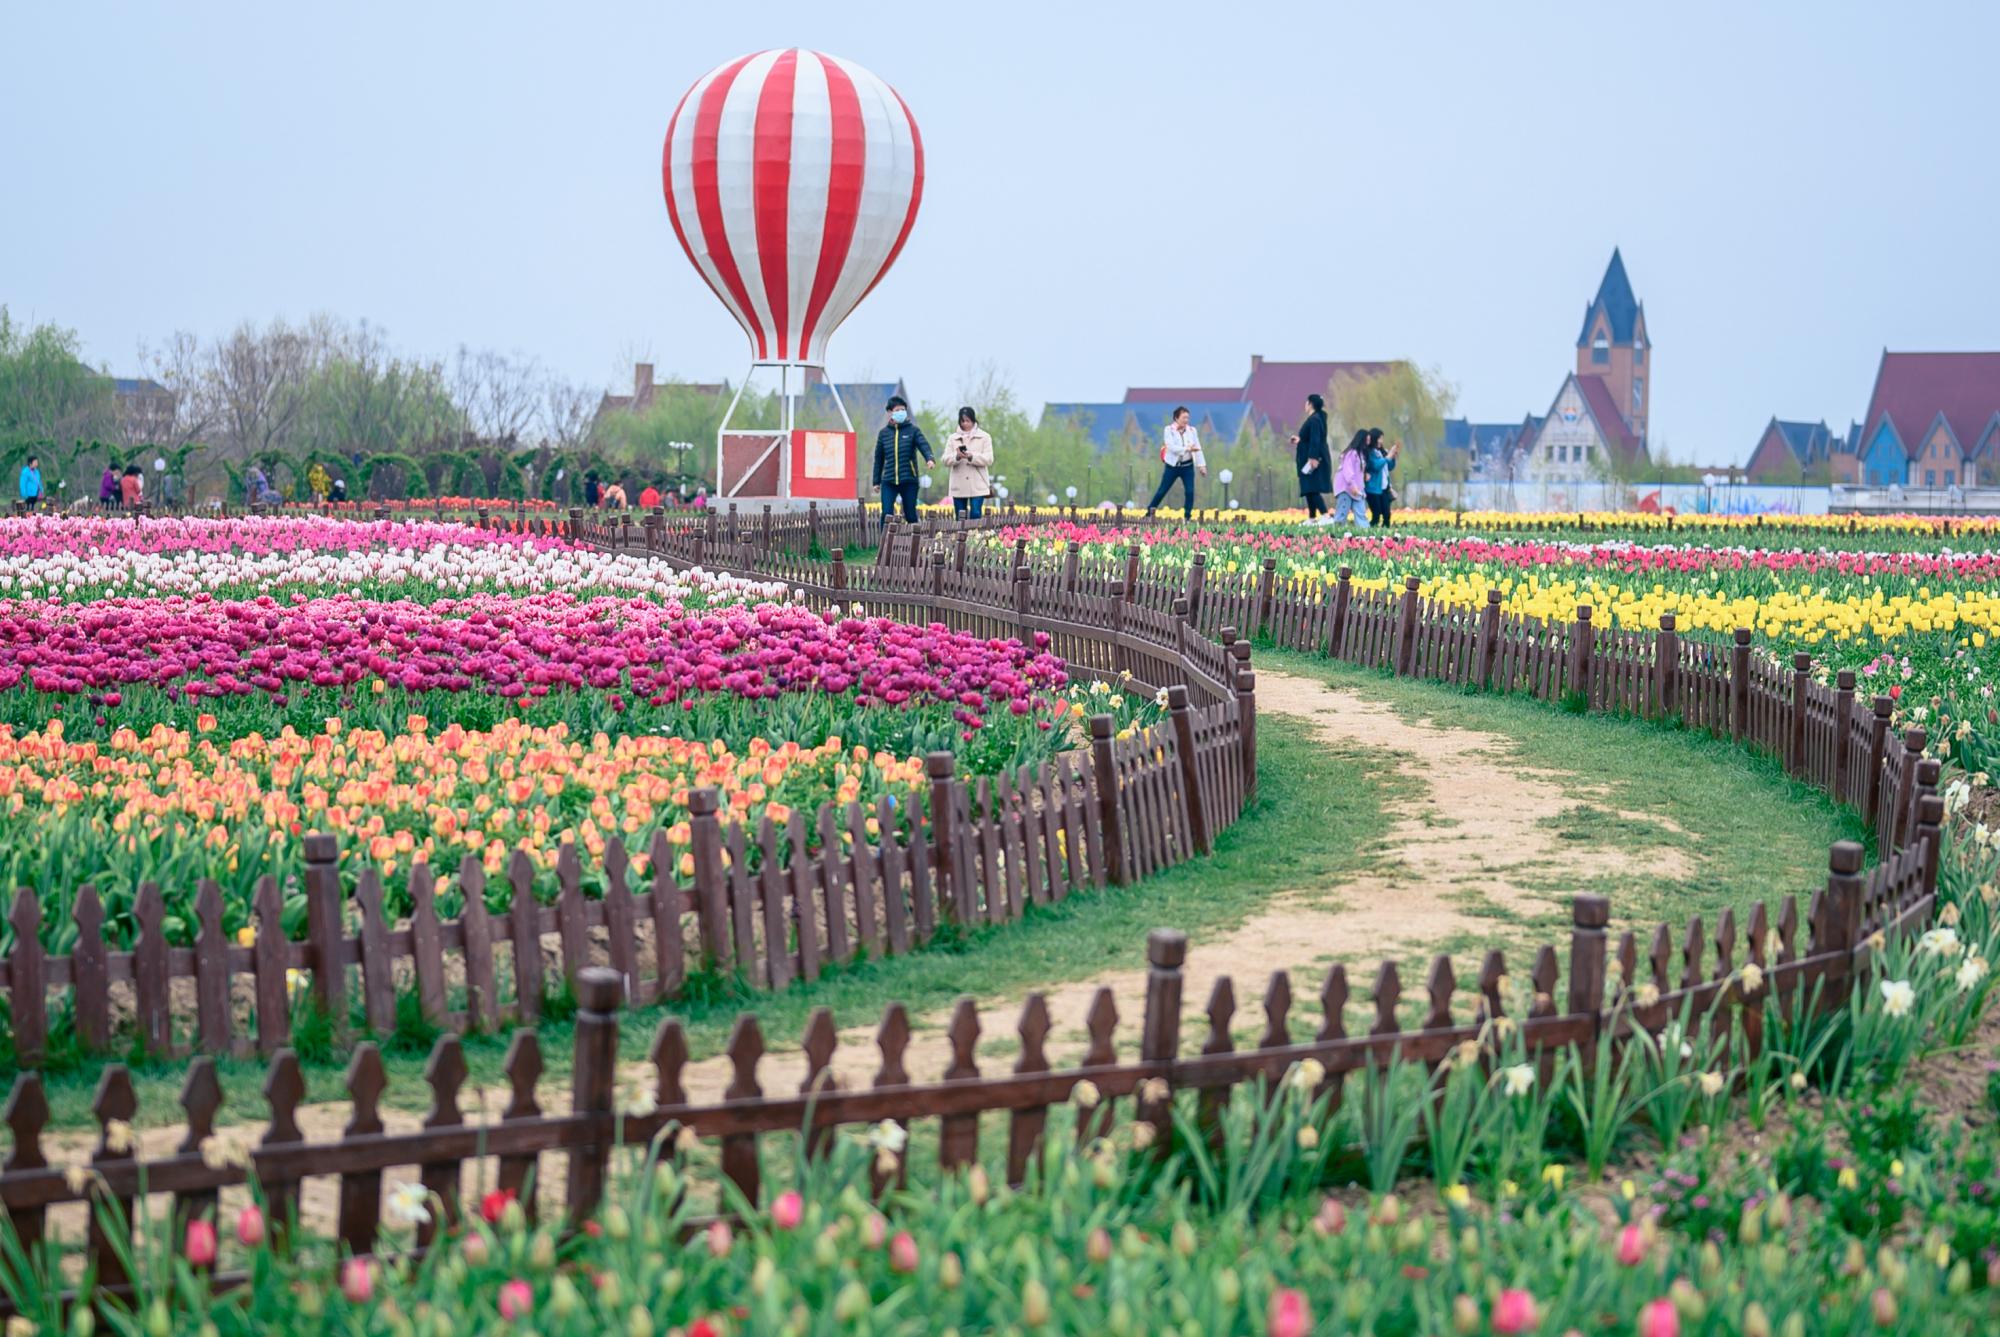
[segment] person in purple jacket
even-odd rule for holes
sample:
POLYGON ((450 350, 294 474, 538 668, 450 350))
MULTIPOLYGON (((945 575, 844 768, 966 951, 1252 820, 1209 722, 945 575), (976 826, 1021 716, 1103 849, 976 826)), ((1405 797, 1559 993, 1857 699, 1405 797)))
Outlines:
POLYGON ((1319 523, 1357 522, 1365 527, 1369 522, 1364 509, 1366 474, 1366 431, 1356 432, 1343 454, 1333 483, 1334 495, 1332 512, 1319 523))

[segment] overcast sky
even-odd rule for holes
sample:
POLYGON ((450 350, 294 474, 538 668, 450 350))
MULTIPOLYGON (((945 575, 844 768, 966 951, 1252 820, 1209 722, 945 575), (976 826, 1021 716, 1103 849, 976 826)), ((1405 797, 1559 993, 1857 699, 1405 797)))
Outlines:
POLYGON ((0 17, 7 111, 0 146, 0 303, 80 330, 91 360, 128 371, 141 341, 323 310, 380 325, 403 351, 444 357, 461 343, 522 351, 590 383, 625 385, 632 351, 690 379, 740 378, 749 359, 744 337, 677 248, 658 174, 666 121, 688 84, 748 50, 800 44, 859 60, 902 92, 926 138, 928 181, 920 218, 898 266, 832 340, 836 376, 904 377, 920 399, 949 400, 988 361, 1030 402, 1119 398, 1126 384, 1240 384, 1252 352, 1279 359, 1408 357, 1440 368, 1475 420, 1546 411, 1613 245, 1621 246, 1654 341, 1653 438, 1679 459, 1744 460, 1770 414, 1845 424, 1863 412, 1880 349, 2000 349, 2000 155, 1995 136, 2000 4, 1766 4, 985 4, 99 4, 11 3, 0 17))

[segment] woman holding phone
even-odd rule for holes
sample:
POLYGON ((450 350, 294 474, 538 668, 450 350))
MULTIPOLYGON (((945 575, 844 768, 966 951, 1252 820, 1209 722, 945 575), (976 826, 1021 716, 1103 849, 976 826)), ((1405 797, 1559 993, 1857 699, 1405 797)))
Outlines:
POLYGON ((943 458, 949 469, 948 489, 956 518, 981 519, 985 499, 992 493, 990 471, 994 459, 992 442, 988 433, 978 426, 975 410, 969 405, 958 410, 958 425, 945 444, 943 458))

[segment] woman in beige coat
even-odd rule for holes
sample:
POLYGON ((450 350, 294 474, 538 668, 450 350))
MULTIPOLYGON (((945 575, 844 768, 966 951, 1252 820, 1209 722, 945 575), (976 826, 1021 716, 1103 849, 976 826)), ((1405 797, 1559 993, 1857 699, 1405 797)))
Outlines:
POLYGON ((990 436, 978 426, 974 408, 967 406, 959 409, 957 429, 946 442, 941 458, 949 467, 948 491, 957 517, 981 518, 984 502, 991 492, 990 468, 993 462, 993 446, 990 436))

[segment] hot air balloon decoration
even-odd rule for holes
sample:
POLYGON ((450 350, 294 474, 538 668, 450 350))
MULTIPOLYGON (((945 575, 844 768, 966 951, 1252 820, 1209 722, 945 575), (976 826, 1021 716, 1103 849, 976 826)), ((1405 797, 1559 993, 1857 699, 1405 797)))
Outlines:
POLYGON ((798 48, 747 55, 708 72, 689 89, 673 114, 664 145, 662 176, 669 221, 691 263, 750 338, 753 372, 777 368, 782 421, 778 430, 732 431, 731 424, 744 395, 740 386, 718 434, 718 492, 724 496, 854 497, 857 493, 854 426, 825 372, 826 346, 835 330, 887 273, 907 242, 921 202, 925 164, 919 129, 902 99, 885 81, 853 62, 798 48), (824 381, 845 433, 798 430, 798 402, 815 380, 824 381))

